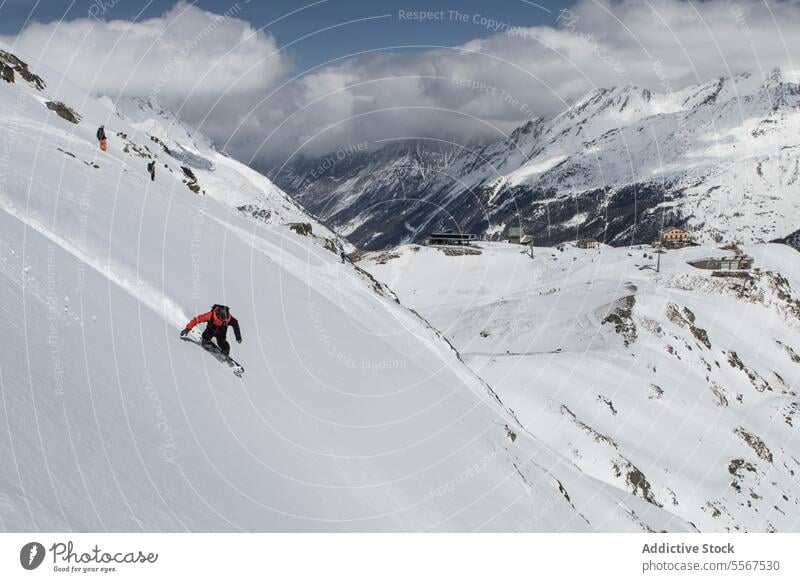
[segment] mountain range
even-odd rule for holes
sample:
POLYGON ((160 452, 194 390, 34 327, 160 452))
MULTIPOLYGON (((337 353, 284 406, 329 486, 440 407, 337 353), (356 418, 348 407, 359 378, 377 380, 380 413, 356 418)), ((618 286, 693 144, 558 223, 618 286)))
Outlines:
MULTIPOLYGON (((271 180, 232 158, 153 99, 97 99, 51 70, 0 44, 0 304, 5 336, 0 358, 0 528, 9 531, 567 531, 591 532, 796 531, 799 500, 797 446, 800 278, 795 250, 777 244, 718 245, 713 239, 784 237, 793 230, 791 135, 796 87, 778 72, 765 81, 743 76, 665 97, 630 88, 596 92, 554 120, 527 123, 505 141, 472 147, 426 141, 398 141, 375 151, 348 149, 332 167, 324 158, 305 172, 309 212, 271 180), (498 214, 520 205, 533 187, 578 168, 564 202, 559 189, 524 208, 565 208, 596 182, 589 160, 603 160, 607 180, 626 181, 621 151, 628 153, 634 179, 657 167, 661 186, 694 174, 700 183, 650 207, 654 229, 659 212, 690 225, 707 244, 655 256, 651 248, 542 247, 547 228, 540 229, 535 249, 494 241, 462 248, 409 245, 340 257, 351 246, 314 215, 366 246, 380 246, 444 227, 430 201, 362 199, 359 190, 345 188, 314 207, 310 193, 339 172, 388 188, 447 186, 442 167, 460 173, 498 214), (245 370, 242 376, 178 334, 190 317, 224 302, 240 322, 244 340, 232 353, 245 370), (754 258, 754 270, 702 271, 689 262, 745 252, 754 258), (744 202, 717 205, 719 217, 692 206, 725 191, 744 202), (685 132, 693 115, 719 131, 704 143, 700 130, 685 132), (647 128, 669 133, 670 121, 680 124, 657 147, 643 136, 647 128), (108 150, 99 149, 94 131, 104 124, 108 150), (696 159, 696 165, 667 166, 667 159, 696 159), (355 214, 348 224, 331 220, 349 209, 355 214), (787 187, 769 196, 769 179, 787 187), (631 118, 621 130, 613 125, 623 113, 631 118), (155 180, 145 170, 155 161, 155 180)), ((640 208, 606 204, 611 243, 644 237, 638 224, 623 226, 640 208)), ((587 208, 552 224, 552 240, 588 235, 596 219, 587 208)), ((436 198, 455 211, 467 202, 451 185, 436 198)), ((512 222, 487 222, 484 233, 499 238, 512 222)), ((606 185, 604 198, 622 205, 622 192, 606 185)))
POLYGON ((664 93, 632 86, 593 90, 554 117, 533 119, 500 139, 467 144, 400 136, 369 148, 311 158, 298 156, 269 169, 271 179, 326 224, 363 249, 375 249, 424 240, 430 232, 443 229, 473 233, 492 239, 504 237, 511 226, 520 226, 533 236, 536 244, 549 245, 578 238, 594 238, 614 246, 651 242, 661 228, 671 225, 689 228, 699 242, 759 242, 785 238, 800 229, 795 201, 800 196, 798 157, 800 122, 798 73, 776 69, 765 75, 739 74, 664 93))
POLYGON ((93 97, 54 71, 0 44, 0 301, 4 334, 0 360, 0 529, 11 531, 694 531, 690 523, 626 490, 590 476, 563 455, 531 434, 491 387, 465 364, 452 344, 417 313, 400 304, 393 292, 357 265, 339 260, 340 240, 267 179, 213 147, 208 140, 149 99, 115 100, 93 97), (231 352, 245 370, 241 378, 199 346, 196 328, 185 342, 179 335, 189 319, 215 303, 226 303, 241 325, 243 340, 231 352), (108 149, 100 150, 95 132, 104 124, 108 149), (155 161, 155 180, 146 170, 155 161))

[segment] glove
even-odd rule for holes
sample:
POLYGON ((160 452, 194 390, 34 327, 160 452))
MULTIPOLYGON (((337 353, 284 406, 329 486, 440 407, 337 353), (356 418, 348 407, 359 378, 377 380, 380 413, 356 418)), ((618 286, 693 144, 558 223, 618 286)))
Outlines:
POLYGON ((180 336, 183 337, 187 335, 190 331, 188 328, 184 328, 180 333, 180 336))
POLYGON ((242 339, 240 338, 238 338, 236 339, 237 343, 241 344, 242 343, 242 339))

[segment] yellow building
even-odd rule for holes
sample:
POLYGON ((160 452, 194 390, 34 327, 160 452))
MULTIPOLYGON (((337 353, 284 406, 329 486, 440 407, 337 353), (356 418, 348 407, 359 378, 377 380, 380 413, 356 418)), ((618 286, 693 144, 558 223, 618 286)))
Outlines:
POLYGON ((669 248, 681 248, 687 246, 692 243, 691 234, 687 231, 678 227, 669 227, 660 231, 658 240, 655 242, 654 246, 661 246, 669 248))
POLYGON ((575 245, 577 248, 590 250, 591 249, 597 249, 600 247, 600 243, 595 239, 580 239, 575 242, 575 245))

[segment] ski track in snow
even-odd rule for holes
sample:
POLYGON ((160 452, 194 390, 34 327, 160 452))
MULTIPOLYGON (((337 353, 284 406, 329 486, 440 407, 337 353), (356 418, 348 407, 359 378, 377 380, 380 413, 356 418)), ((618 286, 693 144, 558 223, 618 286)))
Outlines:
POLYGON ((10 203, 6 196, 2 196, 0 202, 2 210, 63 249, 83 263, 108 279, 135 298, 178 329, 182 328, 185 323, 189 319, 177 304, 145 281, 137 280, 136 276, 121 265, 116 264, 112 261, 102 262, 65 239, 57 235, 37 221, 15 209, 10 203))

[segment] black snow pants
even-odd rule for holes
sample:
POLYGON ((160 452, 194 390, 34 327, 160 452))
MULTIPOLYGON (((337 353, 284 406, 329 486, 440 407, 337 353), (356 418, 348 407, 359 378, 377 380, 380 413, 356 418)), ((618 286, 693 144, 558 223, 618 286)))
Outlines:
POLYGON ((205 342, 210 342, 212 338, 216 338, 217 345, 225 356, 229 355, 230 349, 230 345, 226 338, 227 330, 227 326, 218 327, 208 324, 202 334, 202 340, 205 342))

